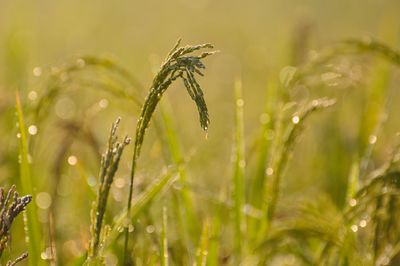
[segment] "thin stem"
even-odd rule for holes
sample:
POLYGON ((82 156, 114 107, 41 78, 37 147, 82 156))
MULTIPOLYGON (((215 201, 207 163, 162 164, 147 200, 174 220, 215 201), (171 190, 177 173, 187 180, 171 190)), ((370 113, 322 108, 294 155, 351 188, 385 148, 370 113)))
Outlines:
POLYGON ((201 75, 200 69, 204 69, 205 67, 201 60, 206 57, 214 53, 210 52, 203 53, 198 56, 188 56, 187 54, 197 51, 204 48, 212 48, 213 46, 209 44, 191 46, 179 47, 180 39, 169 53, 165 61, 162 65, 160 70, 155 77, 148 95, 142 108, 141 113, 136 127, 135 142, 132 160, 127 208, 127 220, 125 224, 124 257, 124 265, 133 265, 127 254, 129 243, 129 227, 131 215, 133 192, 133 185, 135 174, 137 161, 140 155, 141 147, 143 143, 146 130, 157 105, 165 92, 172 83, 179 78, 183 80, 186 88, 191 97, 195 102, 198 108, 201 127, 207 132, 209 121, 208 111, 201 88, 195 77, 195 73, 201 75))

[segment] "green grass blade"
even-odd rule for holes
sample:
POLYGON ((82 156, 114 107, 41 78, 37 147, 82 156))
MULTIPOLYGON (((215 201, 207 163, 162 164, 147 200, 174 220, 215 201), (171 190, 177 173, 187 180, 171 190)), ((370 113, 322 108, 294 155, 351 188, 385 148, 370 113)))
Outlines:
POLYGON ((169 265, 168 260, 168 248, 167 229, 167 209, 164 205, 163 210, 162 228, 161 237, 161 245, 160 256, 161 266, 167 266, 169 265))
MULTIPOLYGON (((274 128, 274 122, 277 118, 274 111, 279 100, 278 91, 279 86, 275 80, 271 79, 268 84, 266 104, 264 113, 260 117, 260 122, 261 126, 259 135, 255 145, 257 160, 254 172, 252 174, 253 178, 249 192, 249 201, 251 205, 258 209, 262 209, 265 196, 265 186, 268 181, 269 173, 267 169, 270 171, 268 163, 272 148, 270 135, 274 128)), ((247 222, 247 229, 248 237, 252 239, 259 237, 261 224, 260 223, 260 219, 252 217, 248 217, 247 222)))
POLYGON ((271 182, 267 188, 268 189, 267 194, 269 198, 268 207, 266 207, 268 220, 270 222, 273 218, 275 213, 278 200, 280 192, 280 185, 282 177, 286 169, 288 163, 290 159, 297 140, 302 133, 304 126, 304 121, 312 114, 319 110, 325 109, 335 104, 337 100, 322 98, 320 99, 311 101, 310 103, 305 105, 299 113, 294 115, 284 137, 279 153, 277 154, 274 162, 273 173, 272 177, 271 182))
MULTIPOLYGON (((189 175, 185 167, 178 167, 179 175, 179 181, 182 185, 182 187, 178 192, 177 198, 177 203, 183 206, 176 206, 184 217, 184 224, 188 227, 186 232, 191 236, 191 242, 198 240, 194 237, 199 234, 199 226, 194 211, 193 201, 189 191, 187 187, 187 180, 189 175)), ((171 113, 171 109, 168 101, 164 101, 161 105, 161 115, 165 140, 165 143, 168 148, 169 160, 171 161, 167 163, 172 163, 175 165, 181 164, 184 160, 184 155, 182 154, 182 150, 176 130, 176 128, 171 113)), ((186 243, 186 245, 192 246, 193 243, 186 243)))
POLYGON ((234 173, 233 177, 234 187, 233 196, 235 220, 234 225, 234 245, 235 253, 241 258, 243 239, 242 239, 245 226, 243 216, 243 209, 245 200, 244 189, 245 166, 246 162, 244 152, 245 154, 244 132, 243 123, 243 107, 244 103, 242 97, 242 88, 241 81, 236 81, 235 86, 236 107, 235 126, 235 139, 233 155, 234 157, 233 165, 234 169, 234 173))
POLYGON ((218 205, 215 210, 214 215, 211 226, 210 235, 209 246, 208 250, 207 265, 212 266, 216 266, 220 264, 219 261, 220 243, 222 220, 223 211, 221 206, 219 205, 218 205))
POLYGON ((380 136, 384 125, 388 117, 390 105, 392 105, 392 101, 396 88, 390 87, 391 69, 389 65, 385 62, 378 62, 374 67, 371 75, 372 79, 371 84, 368 86, 367 91, 365 113, 360 125, 360 153, 362 153, 362 158, 360 162, 360 179, 364 178, 368 172, 368 168, 377 140, 380 136))
POLYGON ((359 178, 360 172, 359 165, 358 161, 355 160, 352 164, 350 172, 348 179, 347 189, 346 198, 346 203, 347 203, 352 199, 353 199, 358 188, 359 178))
POLYGON ((209 224, 208 220, 206 220, 203 225, 203 227, 200 242, 199 246, 196 253, 196 266, 205 266, 207 261, 208 250, 209 240, 209 224))
MULTIPOLYGON (((19 127, 18 126, 19 131, 18 135, 19 139, 19 148, 20 164, 19 164, 21 188, 22 188, 22 194, 31 194, 34 202, 36 201, 36 195, 30 168, 29 161, 29 157, 27 141, 26 132, 23 113, 21 104, 18 92, 16 95, 16 106, 18 123, 19 127)), ((26 230, 28 242, 28 248, 29 256, 28 260, 30 265, 34 266, 39 265, 44 265, 44 261, 40 257, 41 252, 42 248, 41 233, 41 227, 37 215, 36 204, 32 204, 26 209, 25 216, 26 230)))

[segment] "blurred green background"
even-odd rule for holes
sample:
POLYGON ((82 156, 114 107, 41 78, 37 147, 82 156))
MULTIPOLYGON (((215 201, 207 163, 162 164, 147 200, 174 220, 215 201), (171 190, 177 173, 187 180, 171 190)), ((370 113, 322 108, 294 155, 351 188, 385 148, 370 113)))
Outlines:
MULTIPOLYGON (((26 108, 36 103, 31 93, 43 94, 43 84, 51 67, 76 56, 93 55, 109 57, 126 67, 144 88, 139 94, 143 97, 164 57, 179 37, 183 44, 212 43, 220 53, 206 60, 206 76, 200 80, 210 112, 211 123, 207 140, 197 121, 197 111, 181 84, 175 85, 166 94, 185 155, 190 156, 189 170, 191 174, 189 182, 196 194, 199 212, 207 212, 207 205, 202 204, 204 199, 227 190, 230 182, 234 111, 234 81, 239 78, 243 82, 246 149, 251 164, 254 140, 260 126, 260 115, 264 112, 266 104, 274 106, 268 99, 268 85, 272 82, 279 83, 279 74, 285 66, 300 65, 323 47, 347 38, 372 36, 395 48, 400 48, 400 0, 376 0, 296 1, 292 0, 246 1, 177 0, 163 1, 79 1, 75 0, 43 1, 0 0, 0 182, 7 185, 17 181, 17 144, 14 112, 15 92, 20 91, 26 108)), ((400 79, 398 71, 393 73, 387 63, 377 60, 367 66, 361 61, 349 63, 352 70, 356 69, 361 74, 348 84, 299 91, 291 95, 291 100, 296 101, 329 95, 339 99, 337 106, 331 111, 311 119, 300 144, 296 149, 282 193, 290 199, 299 195, 316 195, 318 190, 326 191, 338 206, 344 205, 348 173, 353 162, 365 152, 365 147, 377 121, 387 91, 398 86, 400 79), (379 83, 382 75, 391 75, 383 92, 372 91, 370 84, 379 83)), ((104 150, 109 127, 118 115, 122 117, 121 133, 133 136, 138 109, 129 102, 111 97, 104 93, 79 87, 68 91, 58 101, 62 115, 57 114, 57 105, 51 110, 52 118, 32 137, 34 178, 38 181, 38 192, 51 190, 54 181, 50 169, 68 132, 67 122, 80 121, 85 110, 103 99, 107 100, 107 107, 91 117, 88 124, 96 144, 94 149, 104 150)), ((67 200, 60 200, 58 226, 62 232, 60 244, 65 257, 79 255, 86 244, 75 239, 87 239, 90 204, 94 197, 93 181, 98 174, 99 156, 83 139, 73 141, 66 156, 77 156, 78 164, 70 166, 65 159, 61 172, 62 179, 58 194, 67 200)), ((152 176, 157 175, 165 164, 162 159, 162 146, 152 125, 145 140, 144 153, 139 163, 139 183, 149 184, 152 176)), ((385 158, 394 134, 399 128, 395 113, 400 110, 398 92, 392 92, 388 113, 392 114, 388 119, 373 155, 377 164, 385 158)), ((132 147, 128 147, 119 174, 123 180, 127 178, 132 147)), ((121 199, 126 197, 126 188, 121 184, 121 194, 115 193, 116 206, 123 206, 121 199)), ((42 220, 47 224, 46 211, 44 207, 42 220)), ((250 170, 247 174, 248 181, 252 179, 250 170)))

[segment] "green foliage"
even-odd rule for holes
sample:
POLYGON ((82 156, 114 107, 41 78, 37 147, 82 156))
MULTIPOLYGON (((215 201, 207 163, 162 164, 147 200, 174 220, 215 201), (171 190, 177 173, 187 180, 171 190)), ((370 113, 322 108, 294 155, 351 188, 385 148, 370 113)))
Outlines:
MULTIPOLYGON (((197 79, 205 67, 202 61, 213 52, 192 53, 213 47, 209 44, 180 47, 179 41, 168 55, 153 80, 144 103, 139 100, 142 87, 129 71, 109 59, 88 56, 79 57, 48 71, 41 86, 45 89, 33 106, 27 103, 27 123, 24 119, 20 99, 17 95, 17 112, 20 161, 19 168, 22 193, 32 195, 36 205, 26 209, 26 230, 30 265, 42 265, 48 253, 55 254, 47 258, 52 264, 89 265, 127 264, 158 265, 396 265, 400 262, 400 226, 398 222, 400 205, 399 140, 392 145, 392 153, 388 156, 383 155, 387 140, 394 134, 386 126, 387 117, 396 109, 390 103, 393 93, 394 68, 400 65, 400 53, 380 42, 371 39, 345 41, 331 45, 308 62, 303 54, 295 60, 302 65, 285 67, 278 78, 269 73, 265 107, 253 136, 246 120, 257 108, 248 100, 244 106, 249 86, 238 79, 232 87, 234 92, 220 92, 224 99, 234 93, 234 106, 231 110, 232 118, 222 120, 234 137, 232 142, 226 140, 225 132, 214 132, 205 145, 192 136, 187 140, 183 136, 189 128, 175 121, 181 118, 165 99, 159 103, 167 89, 178 79, 196 105, 202 130, 209 131, 209 114, 202 90, 197 79), (88 93, 80 88, 97 88, 86 95, 106 96, 118 111, 139 109, 131 165, 121 157, 129 140, 126 136, 120 143, 116 136, 119 120, 112 125, 106 151, 101 157, 98 147, 107 116, 105 112, 79 117, 74 121, 50 116, 64 93, 88 93), (54 118, 66 127, 73 128, 65 143, 45 147, 41 141, 27 136, 25 126, 32 122, 51 133, 54 118), (203 155, 200 146, 215 145, 212 138, 218 134, 233 147, 229 163, 227 150, 222 158, 213 153, 203 155), (38 173, 47 173, 46 167, 56 164, 58 168, 52 172, 56 179, 51 193, 44 192, 52 187, 36 177, 38 173), (372 79, 359 74, 360 81, 345 82, 357 69, 371 65, 372 79), (60 154, 50 163, 31 160, 31 155, 52 157, 52 150, 60 154), (145 136, 150 139, 148 149, 143 149, 143 171, 137 171, 136 166, 141 155, 145 136), (331 187, 323 189, 324 182, 338 183, 340 179, 346 182, 339 185, 340 194, 329 191, 331 187), (75 214, 76 223, 70 226, 63 221, 69 214, 81 210, 85 215, 75 214), (168 165, 159 177, 152 179, 159 165, 168 165), (146 131, 151 121, 155 122, 156 137, 146 131), (93 169, 100 169, 97 183, 92 180, 93 169), (192 145, 190 160, 184 147, 188 142, 192 145), (97 196, 93 203, 90 220, 88 213, 96 190, 97 196), (70 161, 65 158, 74 153, 79 159, 70 161), (65 189, 73 186, 71 196, 67 198, 65 189), (215 165, 215 173, 208 171, 209 164, 215 165), (338 84, 343 84, 343 90, 332 90, 338 84), (342 116, 354 116, 353 120, 336 118, 342 116), (359 86, 366 91, 352 89, 359 86), (55 224, 48 217, 56 217, 55 224), (87 150, 88 142, 94 149, 87 150), (114 99, 127 101, 114 103, 114 99), (75 229, 77 223, 83 228, 75 229), (155 114, 160 103, 159 114, 155 114)), ((0 193, 0 204, 6 214, 13 188, 7 197, 0 193)), ((4 236, 0 242, 8 242, 9 222, 2 225, 4 236)), ((24 201, 18 195, 13 198, 23 210, 31 199, 24 201)), ((28 256, 24 254, 7 265, 12 265, 28 256)), ((211 109, 226 107, 219 103, 211 109)))
MULTIPOLYGON (((129 215, 131 208, 131 204, 133 193, 133 184, 137 161, 139 157, 145 134, 147 128, 158 103, 165 92, 172 83, 180 77, 183 81, 188 93, 196 104, 199 112, 200 124, 203 129, 207 131, 209 122, 207 107, 203 97, 203 93, 200 86, 196 80, 195 74, 203 76, 201 70, 205 68, 201 60, 215 52, 204 52, 198 56, 188 55, 194 52, 206 48, 213 48, 212 44, 207 44, 192 46, 179 47, 180 39, 167 56, 159 71, 154 78, 150 91, 142 107, 141 113, 137 123, 136 130, 133 156, 131 168, 130 183, 129 193, 127 206, 129 215)), ((125 230, 125 256, 127 256, 128 242, 129 232, 127 227, 125 230)), ((124 263, 128 263, 126 259, 124 263)))
MULTIPOLYGON (((36 195, 35 190, 34 181, 31 174, 31 170, 29 161, 29 157, 27 139, 24 118, 21 104, 19 94, 16 94, 16 110, 17 110, 19 146, 20 166, 19 168, 20 172, 20 179, 22 191, 25 194, 31 194, 34 200, 36 195)), ((41 227, 38 221, 38 217, 36 209, 36 205, 31 208, 28 208, 26 212, 26 230, 28 246, 29 258, 29 265, 43 265, 43 260, 41 260, 40 256, 42 248, 42 236, 41 227)))

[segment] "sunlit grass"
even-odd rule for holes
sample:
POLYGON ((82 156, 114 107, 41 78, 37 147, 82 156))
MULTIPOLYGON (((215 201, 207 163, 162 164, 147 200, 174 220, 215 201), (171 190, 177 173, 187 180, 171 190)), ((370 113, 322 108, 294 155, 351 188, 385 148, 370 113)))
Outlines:
MULTIPOLYGON (((394 92, 389 87, 390 73, 398 71, 400 56, 397 51, 376 40, 368 39, 334 43, 300 66, 287 66, 276 76, 268 75, 268 92, 256 132, 248 132, 246 110, 256 107, 246 100, 246 91, 251 91, 241 78, 231 83, 233 89, 222 96, 233 98, 232 120, 226 119, 224 127, 231 133, 222 137, 231 140, 231 160, 225 162, 208 154, 201 156, 200 147, 216 135, 212 134, 213 105, 222 104, 214 101, 207 105, 198 79, 205 67, 202 60, 213 53, 200 50, 213 47, 209 44, 180 47, 180 42, 171 50, 152 81, 147 97, 142 101, 143 87, 128 70, 111 60, 98 57, 82 56, 50 69, 41 82, 44 88, 33 107, 16 97, 19 150, 19 177, 22 193, 32 195, 35 204, 38 189, 50 191, 53 206, 46 208, 32 204, 27 207, 25 217, 28 260, 30 265, 56 264, 85 265, 283 265, 397 265, 400 256, 399 191, 399 136, 389 135, 390 144, 378 146, 377 142, 385 132, 386 119, 392 112, 390 102, 394 92), (339 108, 348 100, 341 92, 363 85, 371 95, 357 100, 376 104, 363 108, 358 139, 352 141, 346 132, 340 133, 328 118, 341 115, 339 108), (178 80, 184 82, 181 87, 194 102, 201 128, 207 132, 203 138, 192 138, 199 144, 193 151, 182 136, 187 128, 194 126, 194 121, 178 121, 173 101, 162 97, 168 88, 178 80), (84 93, 89 99, 93 94, 95 105, 84 106, 85 99, 81 99, 83 112, 76 121, 55 116, 54 108, 66 93, 84 93), (320 169, 327 177, 346 180, 346 184, 340 186, 344 196, 338 200, 317 181, 305 189, 300 184, 320 169), (96 99, 99 94, 111 104, 118 100, 114 111, 128 117, 120 126, 118 121, 113 124, 107 143, 104 138, 108 121, 106 104, 96 99), (323 153, 313 154, 312 165, 306 163, 313 146, 330 145, 337 134, 344 134, 344 144, 333 151, 337 154, 323 153), (70 134, 62 142, 43 148, 43 138, 53 139, 55 121, 61 121, 70 134), (333 161, 333 168, 347 170, 346 176, 333 176, 325 166, 334 156, 352 158, 345 166, 333 161), (31 153, 41 149, 47 152, 47 148, 57 152, 53 163, 38 163, 39 157, 32 161, 31 153), (358 74, 357 60, 363 65, 372 65, 373 80, 358 74), (118 143, 116 133, 118 126, 135 137, 131 150, 127 136, 118 143), (74 215, 74 224, 58 226, 76 210, 86 215, 74 215), (218 176, 224 187, 212 187, 208 176, 218 176), (349 156, 346 145, 352 145, 357 142, 357 151, 349 156), (374 157, 375 150, 392 152, 386 156, 374 157), (217 173, 211 173, 207 164, 216 164, 217 173), (65 196, 65 181, 70 189, 72 197, 65 196), (88 207, 96 194, 90 218, 88 207), (35 125, 35 130, 27 134, 27 125, 35 125), (71 198, 79 197, 80 206, 76 206, 71 198), (107 150, 101 158, 99 153, 105 145, 107 150), (199 167, 201 171, 192 174, 192 167, 199 167), (93 177, 94 168, 99 172, 98 178, 93 177), (129 107, 129 114, 122 112, 125 106, 129 107), (133 160, 122 156, 124 150, 133 160), (91 121, 95 120, 102 125, 96 127, 91 121), (293 185, 302 189, 293 193, 293 185), (327 133, 324 127, 337 130, 327 133), (329 90, 342 86, 341 90, 329 90)), ((347 116, 355 115, 348 110, 347 116)), ((217 145, 213 149, 222 149, 217 145)))

